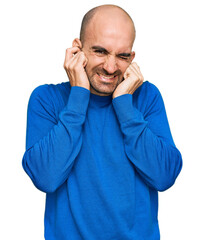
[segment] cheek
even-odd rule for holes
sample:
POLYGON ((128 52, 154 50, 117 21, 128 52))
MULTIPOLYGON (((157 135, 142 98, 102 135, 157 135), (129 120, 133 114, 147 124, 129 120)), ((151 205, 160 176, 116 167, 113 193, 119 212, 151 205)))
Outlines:
POLYGON ((94 72, 94 70, 103 65, 103 59, 101 57, 93 56, 95 55, 90 55, 88 58, 87 56, 88 62, 85 68, 87 73, 89 73, 89 74, 93 72, 94 72))
POLYGON ((122 73, 123 76, 125 72, 128 67, 129 67, 130 63, 124 63, 120 64, 120 69, 122 73))

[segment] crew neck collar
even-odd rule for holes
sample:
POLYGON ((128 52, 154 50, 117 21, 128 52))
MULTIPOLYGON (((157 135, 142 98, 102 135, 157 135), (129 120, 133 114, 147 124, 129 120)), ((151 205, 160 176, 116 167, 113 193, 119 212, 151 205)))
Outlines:
POLYGON ((97 105, 95 106, 100 106, 102 107, 108 105, 112 102, 112 95, 106 96, 102 96, 91 93, 90 94, 90 101, 92 106, 97 105))

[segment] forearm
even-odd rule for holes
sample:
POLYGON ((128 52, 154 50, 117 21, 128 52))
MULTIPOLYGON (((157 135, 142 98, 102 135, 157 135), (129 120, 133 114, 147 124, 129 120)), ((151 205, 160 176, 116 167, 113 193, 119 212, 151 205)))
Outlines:
MULTIPOLYGON (((167 189, 173 185, 181 169, 181 156, 178 150, 173 146, 153 134, 151 130, 146 126, 139 136, 135 136, 131 135, 124 130, 127 126, 123 128, 124 135, 125 135, 124 139, 125 149, 127 155, 130 160, 134 165, 146 184, 155 189, 159 191, 163 191, 167 189)), ((134 123, 131 123, 133 128, 134 123)), ((139 128, 137 132, 140 132, 139 128)))
MULTIPOLYGON (((36 187, 45 192, 53 192, 67 179, 69 175, 75 160, 80 150, 82 142, 82 130, 83 124, 85 120, 89 99, 89 91, 76 88, 71 91, 67 106, 64 109, 60 114, 58 123, 42 138, 33 145, 27 149, 24 155, 23 162, 23 166, 25 170, 32 180, 36 187)), ((30 145, 29 141, 32 141, 32 136, 28 136, 28 147, 30 145)))
POLYGON ((173 142, 173 140, 169 139, 169 135, 165 141, 165 134, 166 128, 162 121, 160 126, 164 132, 163 137, 155 134, 151 130, 148 125, 148 122, 144 120, 142 113, 135 108, 132 103, 132 95, 124 95, 117 99, 117 97, 113 102, 116 113, 120 124, 121 130, 124 136, 124 140, 125 150, 128 157, 135 167, 137 171, 143 179, 146 184, 153 188, 157 190, 162 191, 168 188, 173 184, 181 169, 181 156, 179 152, 174 145, 169 142, 173 142))

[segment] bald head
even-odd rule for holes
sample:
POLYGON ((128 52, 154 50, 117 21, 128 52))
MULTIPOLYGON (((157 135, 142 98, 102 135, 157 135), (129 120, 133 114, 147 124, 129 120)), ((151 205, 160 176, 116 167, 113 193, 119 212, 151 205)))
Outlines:
POLYGON ((86 39, 86 37, 87 29, 92 22, 92 24, 98 21, 95 21, 99 19, 104 19, 104 21, 108 19, 112 21, 119 22, 123 21, 126 25, 130 27, 132 32, 132 43, 134 42, 136 33, 135 28, 133 21, 127 12, 123 9, 118 6, 114 5, 101 5, 90 10, 86 13, 82 21, 80 33, 80 39, 82 43, 83 44, 86 39))

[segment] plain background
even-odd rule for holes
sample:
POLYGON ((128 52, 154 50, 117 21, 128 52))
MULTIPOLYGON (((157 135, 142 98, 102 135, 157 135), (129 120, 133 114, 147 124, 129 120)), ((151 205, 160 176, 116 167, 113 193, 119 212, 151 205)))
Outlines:
POLYGON ((79 36, 79 30, 82 17, 91 7, 106 3, 112 3, 121 6, 129 12, 135 22, 137 35, 134 47, 136 54, 135 60, 140 67, 145 79, 155 84, 161 91, 165 104, 171 129, 175 143, 183 155, 183 169, 174 186, 168 190, 159 194, 159 220, 162 240, 204 239, 203 223, 204 209, 204 196, 203 192, 204 174, 203 140, 204 132, 204 116, 203 112, 204 96, 203 92, 204 70, 204 42, 203 25, 204 19, 202 1, 175 0, 167 1, 158 0, 110 1, 99 1, 89 0, 85 1, 43 0, 30 1, 26 0, 9 0, 0 2, 0 109, 1 113, 0 132, 1 143, 0 158, 0 216, 1 222, 0 239, 12 239, 30 240, 43 239, 45 194, 36 189, 23 170, 21 163, 25 147, 26 119, 27 105, 29 97, 34 88, 45 83, 58 83, 68 81, 63 65, 66 48, 70 47, 74 38, 79 36))

